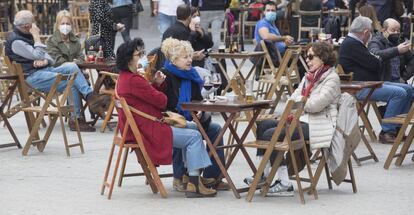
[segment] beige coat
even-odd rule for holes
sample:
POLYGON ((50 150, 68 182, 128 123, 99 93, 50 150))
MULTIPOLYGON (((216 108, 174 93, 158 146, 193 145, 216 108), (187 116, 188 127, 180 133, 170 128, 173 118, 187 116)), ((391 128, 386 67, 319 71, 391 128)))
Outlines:
MULTIPOLYGON (((338 75, 336 72, 334 66, 322 75, 321 79, 315 84, 305 105, 303 114, 300 120, 309 124, 309 132, 311 149, 329 147, 331 143, 335 129, 338 110, 338 102, 341 94, 340 85, 340 80, 338 75)), ((301 92, 305 82, 307 82, 306 78, 303 78, 299 86, 294 92, 291 97, 293 100, 301 100, 301 92)))

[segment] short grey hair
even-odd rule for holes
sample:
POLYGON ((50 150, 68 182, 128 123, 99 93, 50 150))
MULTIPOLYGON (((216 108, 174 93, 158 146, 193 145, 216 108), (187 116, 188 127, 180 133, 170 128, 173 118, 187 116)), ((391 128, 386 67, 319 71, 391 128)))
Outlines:
POLYGON ((358 33, 362 32, 367 29, 372 29, 372 21, 370 18, 362 16, 357 16, 353 21, 350 27, 350 32, 353 33, 358 33))
POLYGON ((16 26, 20 26, 33 23, 34 19, 33 13, 27 10, 23 10, 16 13, 13 24, 16 26))

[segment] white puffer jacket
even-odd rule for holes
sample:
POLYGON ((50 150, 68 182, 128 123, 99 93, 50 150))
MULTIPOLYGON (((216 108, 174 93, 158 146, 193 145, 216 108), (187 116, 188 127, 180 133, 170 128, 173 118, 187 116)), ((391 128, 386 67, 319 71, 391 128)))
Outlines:
MULTIPOLYGON (((323 74, 318 82, 314 86, 306 103, 304 109, 304 113, 301 117, 301 121, 309 123, 309 132, 311 149, 329 147, 331 143, 335 129, 338 110, 337 108, 341 93, 340 86, 340 79, 333 66, 328 71, 323 74)), ((305 81, 307 85, 307 79, 303 78, 299 86, 290 97, 298 102, 302 98, 301 94, 305 81)))

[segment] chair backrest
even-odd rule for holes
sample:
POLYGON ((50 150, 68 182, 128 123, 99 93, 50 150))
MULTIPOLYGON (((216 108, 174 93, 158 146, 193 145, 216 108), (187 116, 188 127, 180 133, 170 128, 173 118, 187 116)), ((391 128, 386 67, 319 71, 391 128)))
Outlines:
POLYGON ((311 31, 312 28, 315 28, 320 29, 322 24, 322 15, 321 10, 315 11, 307 11, 299 10, 298 13, 299 17, 298 24, 298 40, 301 40, 301 32, 306 31, 311 31), (306 27, 302 25, 303 21, 302 19, 306 17, 311 18, 316 18, 317 16, 317 25, 313 26, 306 26, 306 27))
POLYGON ((88 33, 90 30, 90 25, 89 2, 70 1, 69 4, 70 12, 73 18, 74 24, 74 29, 75 34, 82 32, 88 33))
MULTIPOLYGON (((122 134, 122 141, 125 142, 128 132, 131 128, 131 130, 134 136, 135 142, 140 150, 144 158, 147 163, 150 170, 155 170, 155 167, 152 162, 148 154, 144 145, 141 133, 136 123, 130 108, 124 97, 117 97, 115 103, 115 107, 116 107, 119 114, 123 113, 122 114, 125 116, 125 124, 121 136, 122 134)), ((117 135, 120 130, 120 125, 118 122, 118 124, 115 135, 117 135)))
POLYGON ((153 54, 155 55, 149 55, 147 56, 149 64, 145 71, 145 72, 144 76, 146 80, 152 80, 152 76, 154 75, 153 73, 157 64, 157 56, 158 58, 157 54, 153 54))
MULTIPOLYGON (((282 114, 280 118, 270 141, 273 146, 274 147, 278 141, 280 135, 283 128, 286 132, 284 142, 287 142, 289 144, 289 148, 293 147, 292 145, 291 138, 293 133, 297 128, 299 133, 302 144, 304 144, 304 137, 302 129, 300 125, 299 119, 303 111, 306 101, 306 97, 302 97, 301 101, 296 101, 289 99, 282 114)), ((298 146, 294 146, 295 149, 298 146)))

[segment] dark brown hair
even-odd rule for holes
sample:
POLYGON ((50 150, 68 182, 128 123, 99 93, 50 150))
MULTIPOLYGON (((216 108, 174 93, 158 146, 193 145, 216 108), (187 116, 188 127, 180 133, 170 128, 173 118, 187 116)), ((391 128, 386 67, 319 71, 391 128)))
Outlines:
POLYGON ((335 66, 337 61, 336 53, 335 52, 333 48, 333 45, 326 42, 317 42, 311 44, 310 47, 313 51, 315 56, 319 57, 324 63, 325 64, 332 66, 335 66))

